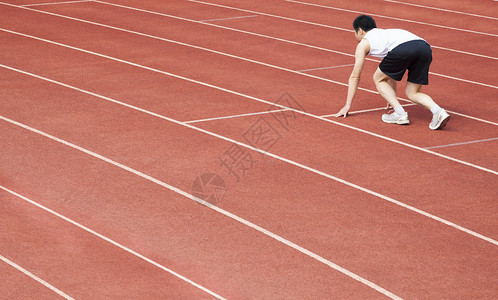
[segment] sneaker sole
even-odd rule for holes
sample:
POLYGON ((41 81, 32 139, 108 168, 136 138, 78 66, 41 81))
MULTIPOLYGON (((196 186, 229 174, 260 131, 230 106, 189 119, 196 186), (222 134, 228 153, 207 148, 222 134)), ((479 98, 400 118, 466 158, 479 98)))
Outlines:
POLYGON ((433 130, 442 129, 446 126, 447 122, 450 120, 451 116, 449 115, 447 115, 444 119, 439 122, 438 123, 435 128, 429 128, 433 130))
POLYGON ((389 124, 406 125, 410 124, 410 121, 408 119, 404 120, 388 121, 387 121, 383 119, 382 120, 382 121, 389 124))
POLYGON ((451 117, 449 116, 445 118, 441 123, 441 125, 436 129, 443 129, 446 125, 448 121, 449 121, 451 117))

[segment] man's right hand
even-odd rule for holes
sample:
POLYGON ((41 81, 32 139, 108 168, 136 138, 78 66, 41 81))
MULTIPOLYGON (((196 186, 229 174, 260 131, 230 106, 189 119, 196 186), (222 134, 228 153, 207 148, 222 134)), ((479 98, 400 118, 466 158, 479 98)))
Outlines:
POLYGON ((332 116, 336 117, 340 117, 343 116, 345 118, 347 115, 349 111, 350 107, 351 106, 347 104, 336 114, 332 116))

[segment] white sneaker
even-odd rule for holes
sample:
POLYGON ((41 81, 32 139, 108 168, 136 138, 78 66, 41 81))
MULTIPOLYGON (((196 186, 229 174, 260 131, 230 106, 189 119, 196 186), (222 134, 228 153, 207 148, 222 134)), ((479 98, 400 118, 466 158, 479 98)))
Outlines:
POLYGON ((410 122, 408 118, 408 113, 406 113, 406 112, 402 115, 397 114, 395 111, 392 111, 392 113, 384 114, 382 116, 382 121, 386 123, 395 124, 401 125, 410 124, 410 122))
POLYGON ((444 128, 447 123, 450 119, 450 115, 443 109, 442 108, 438 114, 433 116, 432 120, 429 125, 429 128, 432 130, 440 129, 444 128))

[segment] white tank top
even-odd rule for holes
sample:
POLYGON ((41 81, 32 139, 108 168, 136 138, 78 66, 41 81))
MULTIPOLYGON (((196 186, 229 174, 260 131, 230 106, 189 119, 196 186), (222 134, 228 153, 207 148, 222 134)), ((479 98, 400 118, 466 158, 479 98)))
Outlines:
POLYGON ((382 29, 374 28, 367 32, 363 39, 368 39, 370 46, 370 50, 369 54, 373 56, 382 58, 386 56, 388 52, 395 48, 397 46, 403 43, 414 40, 423 40, 423 39, 408 31, 400 29, 382 29))

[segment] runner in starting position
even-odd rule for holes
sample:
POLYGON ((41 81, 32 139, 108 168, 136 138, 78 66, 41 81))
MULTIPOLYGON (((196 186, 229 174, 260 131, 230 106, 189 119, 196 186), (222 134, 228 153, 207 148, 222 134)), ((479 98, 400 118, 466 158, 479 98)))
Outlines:
POLYGON ((355 36, 359 43, 356 49, 354 67, 350 77, 346 105, 334 116, 338 117, 342 116, 346 117, 351 106, 352 101, 357 90, 366 55, 369 54, 373 56, 383 58, 373 77, 377 89, 383 98, 394 108, 394 112, 382 115, 382 120, 387 123, 398 124, 409 124, 408 114, 400 104, 396 96, 396 82, 401 80, 406 70, 408 70, 408 77, 406 87, 406 95, 409 100, 430 110, 434 116, 428 127, 433 130, 443 128, 450 118, 449 114, 434 102, 433 98, 420 92, 422 85, 428 85, 428 73, 432 58, 432 51, 430 45, 423 39, 405 30, 399 29, 378 29, 373 18, 362 14, 354 20, 353 25, 355 36))

